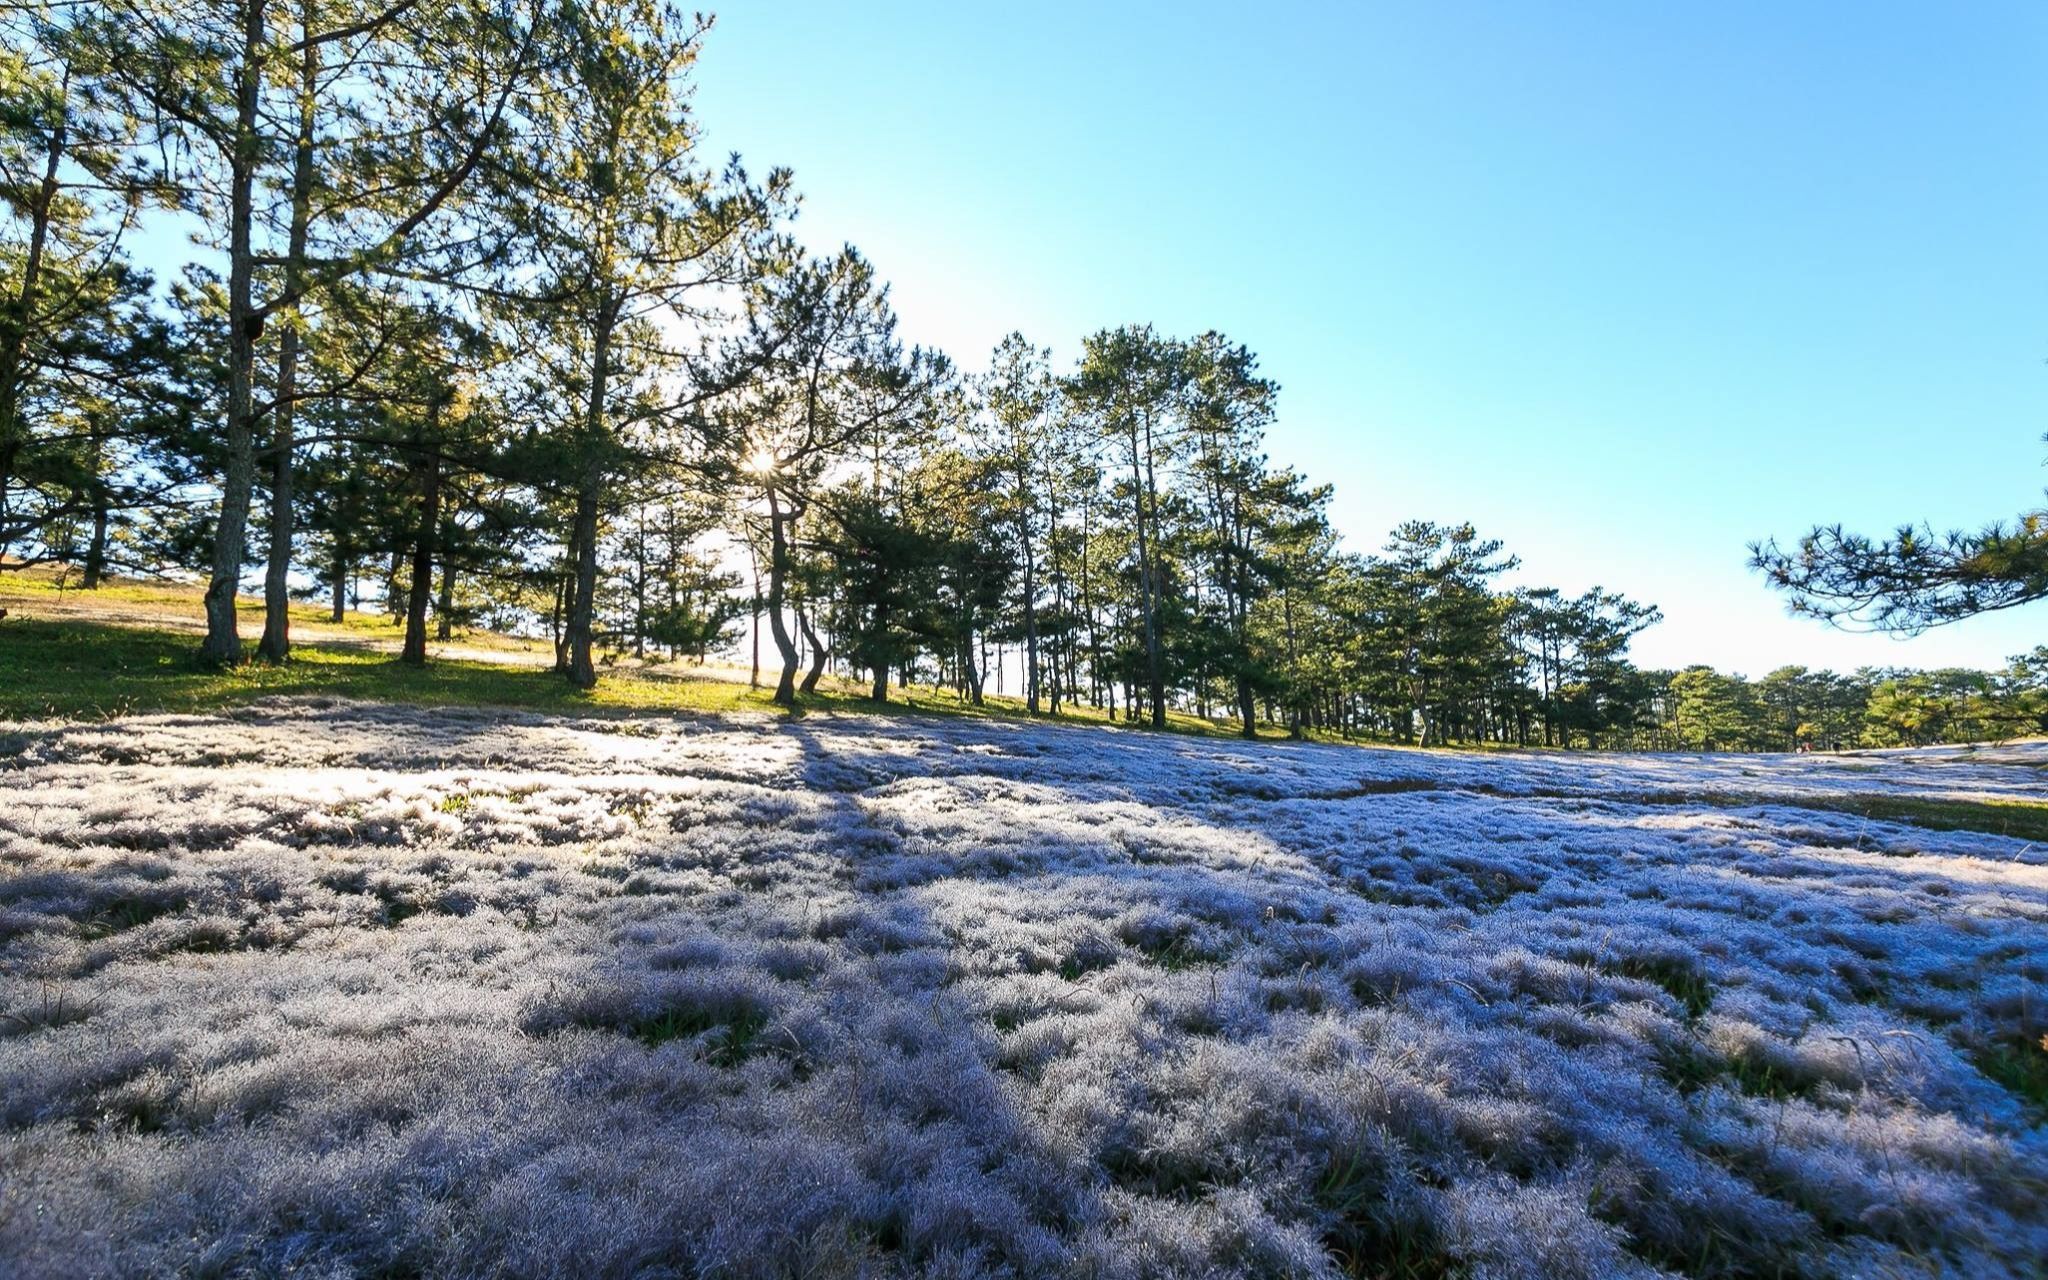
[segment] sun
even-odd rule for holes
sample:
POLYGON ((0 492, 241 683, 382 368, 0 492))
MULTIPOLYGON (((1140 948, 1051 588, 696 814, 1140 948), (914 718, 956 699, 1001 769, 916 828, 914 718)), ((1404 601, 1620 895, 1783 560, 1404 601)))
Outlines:
POLYGON ((742 464, 745 471, 758 476, 768 476, 777 470, 777 459, 773 452, 765 448, 757 448, 748 455, 742 464))

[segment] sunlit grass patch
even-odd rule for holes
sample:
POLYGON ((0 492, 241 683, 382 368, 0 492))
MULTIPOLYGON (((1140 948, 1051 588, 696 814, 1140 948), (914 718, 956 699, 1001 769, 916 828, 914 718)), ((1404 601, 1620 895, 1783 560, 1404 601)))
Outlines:
POLYGON ((213 711, 274 695, 311 695, 419 705, 492 706, 564 712, 619 711, 712 712, 773 709, 767 692, 717 680, 650 679, 634 675, 610 676, 590 693, 573 689, 558 674, 540 667, 443 658, 416 669, 376 651, 301 645, 287 665, 251 663, 225 671, 201 665, 193 636, 177 632, 72 620, 6 620, 0 627, 0 719, 102 719, 137 713, 213 711))
POLYGON ((2001 799, 1968 800, 1894 795, 1857 795, 1825 798, 1805 806, 1859 814, 1867 818, 1908 823, 1936 830, 1970 831, 2048 842, 2048 801, 2001 799))

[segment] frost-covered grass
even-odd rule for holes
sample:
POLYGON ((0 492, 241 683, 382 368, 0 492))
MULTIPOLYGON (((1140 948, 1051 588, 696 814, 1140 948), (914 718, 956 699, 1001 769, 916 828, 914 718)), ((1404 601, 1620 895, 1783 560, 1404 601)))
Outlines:
POLYGON ((1805 758, 1482 756, 1220 741, 958 718, 601 718, 302 702, 13 732, 0 751, 0 1271, 44 1275, 1746 1276, 2034 1275, 2048 1250, 2048 851, 2011 836, 1901 824, 1882 815, 2039 800, 2048 747, 1805 758))

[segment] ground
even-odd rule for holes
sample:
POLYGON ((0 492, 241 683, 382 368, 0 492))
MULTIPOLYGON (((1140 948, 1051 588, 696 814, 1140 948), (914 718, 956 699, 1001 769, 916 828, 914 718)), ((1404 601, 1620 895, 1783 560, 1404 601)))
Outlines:
POLYGON ((167 1274, 350 1276, 1749 1276, 2036 1275, 2048 1244, 2048 849, 2030 842, 2048 746, 1802 757, 1477 755, 1224 740, 951 716, 584 715, 295 699, 98 723, 23 723, 0 738, 0 1255, 19 1276, 167 1274))

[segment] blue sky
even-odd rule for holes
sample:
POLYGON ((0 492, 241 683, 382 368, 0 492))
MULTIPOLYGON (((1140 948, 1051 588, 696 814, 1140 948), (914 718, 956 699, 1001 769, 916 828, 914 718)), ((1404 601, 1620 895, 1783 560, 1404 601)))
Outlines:
POLYGON ((1990 664, 2048 638, 2048 604, 1897 642, 1796 621, 1744 566, 1746 541, 1828 519, 1879 531, 1906 519, 1970 525, 2042 504, 2048 420, 2048 179, 2040 141, 2048 116, 2048 8, 2037 5, 988 5, 740 3, 721 10, 697 77, 707 144, 794 169, 806 201, 798 230, 818 250, 852 240, 891 278, 906 333, 975 368, 1012 327, 1070 358, 1085 331, 1140 320, 1183 335, 1214 327, 1251 346, 1284 389, 1271 454, 1337 486, 1334 520, 1364 550, 1402 518, 1470 519, 1524 557, 1528 577, 1575 590, 1597 583, 1662 605, 1669 620, 1638 641, 1638 658, 1656 666, 1701 661, 1757 675, 1775 665, 1990 664))

